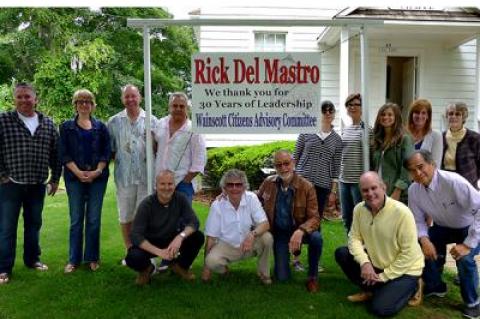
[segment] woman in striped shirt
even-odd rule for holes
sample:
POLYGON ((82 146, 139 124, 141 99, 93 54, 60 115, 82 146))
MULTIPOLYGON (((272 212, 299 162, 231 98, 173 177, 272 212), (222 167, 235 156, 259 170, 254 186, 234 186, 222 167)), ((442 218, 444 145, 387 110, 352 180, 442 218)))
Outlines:
MULTIPOLYGON (((362 142, 364 129, 364 123, 362 120, 362 101, 360 93, 352 93, 346 98, 345 105, 348 114, 352 120, 352 125, 344 128, 341 134, 343 149, 339 180, 341 209, 344 225, 348 233, 352 224, 353 212, 354 206, 363 200, 359 189, 359 181, 360 175, 364 172, 363 157, 363 146, 362 142)), ((371 136, 371 127, 369 130, 371 136)))
POLYGON ((300 134, 296 142, 294 156, 296 163, 296 172, 311 182, 315 187, 317 195, 318 207, 320 217, 323 217, 323 212, 327 200, 336 201, 337 183, 339 174, 342 149, 342 142, 340 137, 333 129, 332 123, 335 116, 335 107, 331 101, 324 101, 321 106, 322 116, 322 127, 320 132, 316 134, 300 134))

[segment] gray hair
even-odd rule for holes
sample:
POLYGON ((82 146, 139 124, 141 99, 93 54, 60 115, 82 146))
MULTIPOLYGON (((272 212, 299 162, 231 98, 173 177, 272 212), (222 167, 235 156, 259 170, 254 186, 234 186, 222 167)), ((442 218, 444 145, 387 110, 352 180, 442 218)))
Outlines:
POLYGON ((20 82, 15 85, 15 86, 13 91, 14 95, 18 88, 19 89, 27 89, 33 92, 36 97, 36 91, 32 84, 31 84, 27 82, 20 82))
POLYGON ((233 179, 240 179, 244 185, 245 189, 249 189, 249 184, 245 172, 237 169, 230 169, 224 173, 219 183, 221 188, 224 189, 228 180, 233 179))
POLYGON ((187 105, 188 108, 189 104, 189 99, 187 95, 183 92, 179 91, 177 92, 171 93, 169 97, 168 104, 170 106, 175 98, 179 98, 184 99, 187 105))
POLYGON ((173 171, 169 170, 161 170, 156 176, 156 180, 161 176, 166 175, 170 175, 174 178, 175 177, 175 173, 173 171))
POLYGON ((404 169, 405 167, 408 171, 408 167, 410 162, 416 154, 419 154, 424 160, 426 162, 435 166, 436 166, 435 160, 434 160, 432 155, 430 151, 424 149, 420 149, 412 152, 409 156, 404 159, 403 163, 404 169))
POLYGON ((462 102, 456 102, 452 103, 449 103, 446 108, 445 115, 447 118, 449 110, 453 109, 456 111, 457 111, 461 112, 462 116, 462 124, 465 124, 468 117, 468 107, 466 103, 462 102))

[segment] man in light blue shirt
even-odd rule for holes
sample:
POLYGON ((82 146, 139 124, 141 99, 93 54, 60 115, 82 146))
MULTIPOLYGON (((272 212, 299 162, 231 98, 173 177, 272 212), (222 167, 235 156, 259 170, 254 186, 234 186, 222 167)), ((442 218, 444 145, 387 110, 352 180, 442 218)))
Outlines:
MULTIPOLYGON (((147 186, 146 143, 146 118, 145 111, 140 107, 141 97, 139 89, 133 85, 127 85, 122 88, 122 102, 125 107, 125 109, 110 118, 107 125, 111 139, 113 156, 115 161, 114 178, 117 191, 117 203, 122 234, 126 250, 132 245, 129 236, 136 210, 142 200, 148 195, 147 186)), ((151 121, 152 131, 154 128, 157 120, 153 115, 151 121)))
POLYGON ((441 297, 446 295, 447 287, 441 277, 446 255, 446 244, 456 243, 449 252, 456 261, 460 280, 461 295, 466 306, 462 314, 468 318, 480 318, 480 301, 477 291, 479 280, 478 272, 474 257, 480 250, 480 193, 464 178, 456 173, 437 169, 430 153, 424 150, 417 150, 405 161, 405 165, 415 182, 409 188, 409 206, 414 214, 420 243, 425 257, 425 266, 423 276, 425 283, 425 296, 433 295, 441 297), (425 221, 428 214, 433 220, 433 226, 429 228, 425 221))

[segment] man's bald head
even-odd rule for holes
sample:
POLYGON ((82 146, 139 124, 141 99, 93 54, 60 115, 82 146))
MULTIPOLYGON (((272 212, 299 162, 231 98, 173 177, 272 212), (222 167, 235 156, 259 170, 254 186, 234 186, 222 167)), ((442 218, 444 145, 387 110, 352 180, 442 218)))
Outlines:
POLYGON ((374 171, 370 171, 362 174, 360 178, 360 189, 362 196, 366 203, 371 209, 375 213, 379 211, 384 205, 385 199, 385 192, 386 188, 385 184, 378 174, 374 171))

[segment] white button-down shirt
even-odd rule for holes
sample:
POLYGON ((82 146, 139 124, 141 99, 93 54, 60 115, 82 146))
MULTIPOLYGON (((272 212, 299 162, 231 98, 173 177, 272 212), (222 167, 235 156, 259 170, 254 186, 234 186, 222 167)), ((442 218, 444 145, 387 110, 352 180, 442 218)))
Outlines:
POLYGON ((175 184, 178 185, 189 172, 199 172, 203 174, 206 161, 206 144, 204 138, 200 135, 192 132, 191 121, 187 120, 185 124, 170 137, 170 132, 169 123, 171 116, 169 115, 159 120, 155 132, 155 139, 158 145, 157 150, 155 166, 156 176, 160 171, 169 170, 175 172, 175 184))
POLYGON ((242 196, 238 210, 236 210, 228 199, 222 196, 222 198, 213 202, 206 222, 205 235, 216 238, 238 248, 243 242, 251 229, 262 223, 267 222, 267 217, 257 196, 253 192, 247 191, 242 196))
POLYGON ((464 178, 456 173, 436 169, 430 185, 426 187, 418 183, 411 184, 408 191, 409 206, 414 215, 418 233, 418 238, 428 236, 428 227, 425 221, 425 214, 430 215, 435 223, 440 226, 459 229, 460 228, 469 227, 468 235, 464 241, 464 244, 474 249, 480 242, 480 193, 464 178))
MULTIPOLYGON (((111 117, 108 122, 107 125, 111 139, 112 150, 115 154, 115 165, 114 172, 115 182, 124 187, 141 184, 147 184, 146 149, 145 111, 142 108, 137 118, 133 123, 129 118, 125 109, 111 117)), ((151 129, 154 130, 158 120, 153 115, 151 118, 151 129)))

